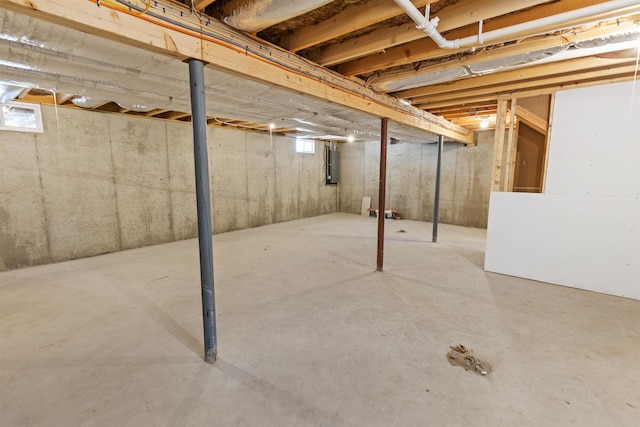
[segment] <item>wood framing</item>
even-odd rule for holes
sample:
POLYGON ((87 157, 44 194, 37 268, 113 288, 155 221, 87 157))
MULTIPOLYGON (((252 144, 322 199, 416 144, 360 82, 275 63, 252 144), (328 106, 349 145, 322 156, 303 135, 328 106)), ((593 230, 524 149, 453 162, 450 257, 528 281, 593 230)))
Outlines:
POLYGON ((534 86, 541 86, 596 77, 605 69, 611 71, 615 70, 615 74, 622 74, 635 71, 635 59, 626 58, 616 59, 588 57, 555 62, 524 68, 494 73, 484 76, 467 78, 446 84, 441 84, 406 90, 395 93, 401 98, 412 99, 418 104, 423 101, 438 100, 445 98, 473 96, 483 93, 495 93, 534 86), (575 74, 568 75, 569 71, 575 74))
POLYGON ((517 104, 517 99, 512 99, 509 108, 509 130, 506 144, 507 146, 506 157, 504 163, 505 168, 504 175, 504 179, 502 180, 501 187, 502 191, 512 191, 513 187, 513 174, 515 169, 516 143, 517 145, 516 136, 517 118, 516 114, 517 104))
POLYGON ((542 134, 547 135, 549 126, 547 121, 535 114, 521 106, 516 106, 515 110, 515 114, 517 118, 524 121, 528 125, 534 129, 542 134))
POLYGON ((267 47, 240 32, 234 31, 214 20, 198 31, 186 29, 149 14, 134 14, 102 2, 100 6, 90 0, 0 0, 0 7, 95 35, 181 59, 196 58, 208 62, 208 66, 249 79, 273 85, 311 97, 379 117, 387 117, 395 122, 465 143, 473 143, 473 132, 414 107, 401 105, 397 99, 378 94, 346 78, 316 66, 288 52, 272 46, 267 47))
MULTIPOLYGON (((313 26, 305 27, 290 35, 282 37, 282 45, 294 52, 313 46, 385 20, 403 14, 403 10, 394 3, 388 0, 365 0, 348 7, 330 19, 313 26)), ((438 0, 417 0, 412 3, 417 7, 423 7, 438 0)))
MULTIPOLYGON (((381 91, 391 92, 385 90, 385 85, 407 77, 413 77, 468 66, 472 67, 476 64, 503 59, 553 48, 565 47, 575 43, 596 39, 627 31, 635 31, 638 25, 633 21, 627 21, 622 23, 613 23, 609 25, 593 28, 579 32, 564 32, 560 35, 556 35, 513 44, 503 47, 485 50, 475 54, 466 56, 460 59, 456 58, 429 66, 425 66, 417 70, 383 73, 371 80, 371 86, 381 91)), ((441 51, 433 50, 433 56, 442 55, 441 51)))
POLYGON ((493 179, 492 180, 491 191, 501 191, 502 181, 504 173, 503 162, 505 143, 506 117, 507 117, 507 100, 498 101, 498 106, 496 118, 496 125, 494 143, 493 179))
MULTIPOLYGON (((423 37, 411 42, 393 47, 387 46, 375 52, 384 52, 381 54, 368 56, 341 63, 338 67, 339 72, 346 75, 356 75, 434 58, 452 54, 461 50, 449 50, 444 52, 432 41, 423 33, 423 37)), ((588 6, 604 2, 601 0, 563 0, 563 1, 544 4, 521 13, 509 14, 494 18, 484 23, 484 31, 490 31, 569 11, 576 8, 588 6)), ((455 39, 477 34, 477 27, 456 28, 449 32, 445 31, 441 25, 438 30, 445 32, 445 36, 449 39, 455 39)))
MULTIPOLYGON (((422 31, 415 28, 414 22, 398 27, 385 27, 364 36, 351 39, 331 45, 320 55, 314 59, 322 65, 334 65, 379 52, 384 52, 388 48, 421 39, 426 39, 426 34, 422 31)), ((440 20, 438 30, 442 33, 472 24, 477 25, 478 21, 485 20, 520 10, 546 2, 545 0, 522 0, 511 2, 496 0, 485 0, 481 2, 474 0, 462 0, 454 5, 441 10, 437 15, 440 20)), ((493 22, 487 22, 484 32, 524 22, 533 19, 525 13, 514 17, 501 19, 499 23, 493 22)), ((457 35, 445 34, 449 39, 477 34, 477 27, 469 29, 464 29, 463 35, 457 35)))
POLYGON ((201 11, 205 9, 206 7, 215 2, 215 0, 191 0, 192 3, 195 8, 196 9, 201 11))
POLYGON ((550 144, 551 134, 551 130, 553 122, 553 115, 555 104, 555 93, 552 93, 550 97, 550 104, 549 119, 547 127, 545 154, 542 167, 542 175, 541 192, 544 193, 546 188, 546 174, 548 163, 550 144))

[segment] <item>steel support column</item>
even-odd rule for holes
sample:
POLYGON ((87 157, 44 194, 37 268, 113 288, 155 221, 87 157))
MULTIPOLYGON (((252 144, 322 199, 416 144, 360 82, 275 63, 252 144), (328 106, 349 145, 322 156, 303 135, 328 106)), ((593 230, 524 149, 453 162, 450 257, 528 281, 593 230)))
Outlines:
POLYGON ((378 225, 377 248, 377 266, 376 271, 381 272, 383 268, 384 242, 385 201, 386 193, 386 174, 387 152, 387 140, 388 118, 381 118, 381 138, 380 161, 379 189, 378 204, 378 225))
POLYGON ((435 192, 434 201, 433 229, 432 242, 437 242, 438 229, 439 213, 440 190, 441 168, 442 155, 444 139, 443 135, 439 135, 438 138, 437 163, 436 168, 435 192))
POLYGON ((207 144, 206 135, 206 128, 207 124, 204 85, 204 62, 192 58, 189 62, 189 69, 195 167, 197 210, 202 300, 205 361, 212 364, 217 358, 217 344, 213 266, 212 231, 211 218, 207 144))

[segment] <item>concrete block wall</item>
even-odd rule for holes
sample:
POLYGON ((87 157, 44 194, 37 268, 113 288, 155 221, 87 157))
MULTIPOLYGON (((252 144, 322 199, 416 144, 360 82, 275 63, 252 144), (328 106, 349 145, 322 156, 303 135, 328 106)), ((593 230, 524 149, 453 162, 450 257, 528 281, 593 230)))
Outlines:
MULTIPOLYGON (((486 228, 491 181, 494 131, 486 131, 477 133, 477 146, 469 147, 455 143, 445 143, 443 152, 440 199, 440 221, 444 223, 466 226, 486 228)), ((425 221, 432 221, 437 155, 437 146, 433 144, 419 144, 399 143, 388 146, 386 207, 397 211, 406 219, 425 221)), ((378 206, 379 153, 379 142, 340 144, 342 160, 340 191, 340 211, 360 214, 362 196, 372 197, 372 207, 378 206)))
MULTIPOLYGON (((196 237, 197 223, 191 124, 73 109, 42 106, 44 134, 0 131, 0 271, 32 265, 59 261, 196 237)), ((208 131, 213 229, 217 233, 334 212, 338 209, 336 186, 324 186, 324 163, 323 144, 318 141, 315 154, 299 154, 295 152, 295 140, 232 129, 211 127, 208 131)))

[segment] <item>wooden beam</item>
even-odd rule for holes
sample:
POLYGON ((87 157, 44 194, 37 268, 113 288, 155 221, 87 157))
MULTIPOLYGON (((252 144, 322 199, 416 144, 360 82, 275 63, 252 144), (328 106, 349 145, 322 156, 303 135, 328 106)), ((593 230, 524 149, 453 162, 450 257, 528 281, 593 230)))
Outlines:
POLYGON ((520 119, 540 133, 545 135, 547 134, 549 125, 547 121, 530 111, 519 105, 515 109, 515 115, 520 119))
POLYGON ((66 94, 56 93, 56 103, 59 105, 65 104, 66 102, 71 101, 71 99, 75 97, 77 95, 71 94, 66 94))
POLYGON ((31 88, 25 88, 21 90, 17 97, 17 99, 22 99, 30 93, 31 88))
POLYGON ((190 113, 173 111, 168 112, 157 116, 162 116, 162 118, 170 120, 179 120, 188 117, 190 117, 190 113))
POLYGON ((488 117, 487 119, 489 123, 487 127, 481 127, 481 123, 483 119, 477 118, 473 120, 469 120, 461 121, 456 120, 455 122, 468 129, 475 132, 484 131, 488 131, 495 130, 495 114, 488 117))
POLYGON ((337 85, 332 84, 330 80, 319 80, 295 70, 288 69, 275 64, 254 58, 242 51, 229 54, 228 50, 216 43, 204 39, 202 57, 203 61, 209 63, 208 67, 217 68, 230 72, 242 72, 243 77, 257 80, 319 99, 380 117, 387 117, 393 121, 436 134, 441 134, 458 141, 468 143, 473 142, 473 134, 467 130, 423 111, 430 119, 420 115, 414 107, 401 107, 397 99, 389 97, 388 102, 397 102, 398 107, 393 107, 383 102, 361 96, 369 90, 361 89, 361 92, 346 90, 337 85))
MULTIPOLYGON (((383 51, 388 48, 427 37, 423 30, 418 30, 413 22, 397 27, 383 27, 364 36, 353 38, 330 46, 314 59, 318 63, 325 66, 338 64, 349 60, 383 51)), ((438 31, 443 32, 472 24, 476 24, 481 20, 485 20, 547 2, 549 0, 520 0, 516 1, 486 0, 479 2, 475 0, 462 0, 441 10, 437 15, 440 20, 438 31)))
MULTIPOLYGON (((520 93, 543 94, 548 94, 559 90, 633 80, 636 74, 636 67, 633 65, 626 66, 607 70, 606 72, 602 70, 598 70, 546 79, 538 81, 527 81, 511 85, 506 84, 496 88, 492 88, 489 92, 480 90, 476 91, 468 91, 464 93, 456 93, 455 96, 445 97, 439 100, 444 102, 439 104, 433 103, 435 105, 450 105, 473 99, 479 100, 484 99, 498 99, 501 94, 509 94, 508 98, 519 97, 517 98, 525 97, 520 93), (476 98, 471 97, 475 94, 476 98)), ((418 104, 419 107, 428 108, 432 103, 428 102, 423 104, 418 104)))
POLYGON ((549 118, 545 143, 545 152, 542 169, 542 175, 541 192, 544 193, 546 188, 546 174, 548 163, 549 143, 550 145, 551 130, 553 123, 553 112, 555 105, 555 92, 550 97, 550 105, 549 118))
POLYGON ((435 108, 453 107, 470 103, 475 103, 495 101, 499 98, 496 94, 485 94, 477 96, 461 98, 453 97, 439 101, 430 101, 413 105, 423 109, 428 110, 435 108))
POLYGON ((500 191, 502 183, 503 169, 503 157, 505 142, 505 134, 507 110, 507 101, 498 101, 498 108, 496 118, 496 127, 494 140, 493 173, 493 178, 491 187, 491 191, 500 191))
POLYGON ((33 95, 30 93, 25 94, 21 99, 28 102, 43 104, 48 105, 53 105, 54 101, 53 92, 47 95, 33 95))
POLYGON ((594 57, 590 57, 545 64, 459 80, 449 84, 436 85, 399 92, 397 96, 407 99, 412 99, 414 104, 451 98, 458 98, 491 93, 495 94, 512 90, 557 84, 574 81, 600 77, 604 78, 608 75, 620 74, 635 70, 635 61, 627 59, 613 60, 594 57))
POLYGON ((488 49, 477 53, 469 54, 462 58, 453 57, 453 59, 440 62, 431 66, 422 66, 417 70, 383 73, 371 80, 369 84, 377 90, 391 92, 385 89, 385 85, 391 85, 398 80, 406 78, 426 75, 437 72, 468 66, 484 62, 493 61, 542 50, 569 45, 575 43, 609 36, 613 34, 619 34, 628 31, 636 31, 637 25, 634 18, 623 22, 615 22, 608 25, 585 30, 568 31, 562 34, 529 41, 520 42, 496 49, 488 49))
POLYGON ((497 109, 497 101, 488 101, 490 102, 473 103, 469 103, 463 104, 430 109, 429 112, 433 114, 440 115, 451 113, 465 112, 469 113, 470 110, 479 110, 488 108, 497 109))
POLYGON ((512 191, 513 185, 512 178, 512 172, 515 168, 514 161, 514 157, 516 153, 516 135, 517 131, 516 126, 517 126, 515 109, 517 109, 517 99, 512 99, 510 103, 509 114, 509 129, 507 141, 507 145, 506 158, 504 164, 505 169, 504 176, 501 187, 503 191, 512 191))
POLYGON ((203 11, 206 7, 215 2, 215 0, 191 0, 191 2, 196 10, 203 11))
MULTIPOLYGON (((162 18, 146 14, 133 14, 103 2, 99 8, 93 1, 79 0, 0 0, 0 7, 71 28, 180 59, 195 58, 205 61, 210 67, 248 79, 254 80, 378 117, 386 117, 398 123, 465 143, 473 142, 473 134, 466 129, 417 108, 402 105, 397 99, 376 93, 351 80, 324 69, 275 46, 267 46, 214 20, 205 27, 192 29, 180 27, 162 18)), ((183 24, 188 27, 195 24, 184 20, 183 24)), ((180 21, 179 17, 172 17, 172 21, 180 21)))
POLYGON ((513 98, 518 98, 533 97, 541 95, 551 95, 560 90, 588 87, 606 84, 611 84, 633 80, 635 77, 635 73, 629 73, 627 74, 612 76, 595 80, 588 80, 530 88, 515 90, 510 90, 503 93, 495 94, 485 94, 473 97, 454 98, 454 97, 440 101, 434 102, 429 102, 415 105, 419 108, 429 109, 438 108, 453 107, 473 102, 481 102, 495 100, 509 100, 513 98))
POLYGON ((148 117, 153 117, 167 112, 171 110, 163 109, 154 109, 150 111, 143 114, 148 117))
MULTIPOLYGON (((351 76, 421 61, 433 59, 438 57, 447 56, 464 50, 463 49, 451 50, 440 50, 434 42, 423 34, 423 38, 393 47, 384 47, 384 54, 382 49, 378 49, 375 54, 340 64, 337 69, 341 74, 351 76)), ((565 12, 578 8, 600 3, 606 0, 563 0, 561 1, 537 6, 520 13, 510 14, 492 19, 484 23, 483 28, 484 32, 498 29, 565 12)), ((455 39, 477 34, 477 27, 471 28, 462 28, 443 34, 449 39, 455 39)), ((438 29, 444 32, 441 24, 438 29)))
POLYGON ((495 106, 490 109, 482 109, 478 110, 473 114, 469 113, 469 111, 453 113, 449 113, 441 114, 445 119, 458 123, 457 119, 472 118, 476 118, 479 116, 484 116, 494 114, 497 112, 497 108, 495 106))
MULTIPOLYGON (((312 26, 306 26, 281 39, 281 45, 291 51, 295 52, 344 35, 405 13, 399 6, 388 0, 365 0, 347 7, 342 11, 328 19, 312 26)), ((417 7, 423 7, 429 3, 433 3, 438 0, 417 0, 412 3, 417 7)))

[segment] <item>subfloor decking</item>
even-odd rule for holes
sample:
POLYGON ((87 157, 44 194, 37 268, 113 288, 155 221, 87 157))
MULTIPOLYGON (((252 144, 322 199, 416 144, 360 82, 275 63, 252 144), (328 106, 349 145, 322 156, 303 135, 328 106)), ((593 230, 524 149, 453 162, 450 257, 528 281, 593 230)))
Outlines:
POLYGON ((375 273, 376 219, 346 214, 334 214, 213 236, 220 359, 212 366, 202 361, 202 333, 197 244, 196 239, 0 274, 0 426, 448 426, 637 426, 640 418, 640 302, 483 272, 484 230, 441 225, 438 245, 431 243, 431 223, 388 220, 384 273, 375 273), (494 366, 487 378, 450 365, 445 357, 450 345, 465 344, 494 366))

